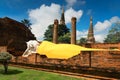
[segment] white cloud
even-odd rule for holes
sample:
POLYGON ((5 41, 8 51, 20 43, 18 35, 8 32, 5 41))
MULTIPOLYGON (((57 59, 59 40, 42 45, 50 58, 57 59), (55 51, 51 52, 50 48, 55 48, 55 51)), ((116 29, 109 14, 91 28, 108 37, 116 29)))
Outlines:
POLYGON ((79 5, 80 6, 85 4, 87 2, 84 0, 65 0, 67 4, 66 7, 66 8, 70 8, 74 6, 75 5, 79 5))
POLYGON ((79 40, 81 38, 87 38, 88 30, 85 30, 81 31, 77 30, 76 32, 77 40, 79 40))
POLYGON ((80 5, 82 5, 86 4, 86 1, 84 0, 79 0, 76 2, 80 5))
POLYGON ((103 42, 103 41, 107 35, 110 28, 111 28, 112 24, 116 23, 116 22, 120 21, 120 18, 116 16, 112 17, 112 18, 108 20, 104 20, 104 22, 101 22, 99 21, 95 24, 94 29, 95 37, 96 41, 103 42))
POLYGON ((67 6, 65 7, 69 8, 73 6, 77 1, 78 0, 66 0, 67 4, 67 6))
POLYGON ((110 21, 111 23, 115 23, 119 21, 120 21, 120 18, 117 16, 115 16, 111 18, 110 21))
MULTIPOLYGON (((41 7, 35 9, 29 10, 29 19, 30 19, 32 23, 31 28, 32 26, 32 33, 36 35, 34 36, 36 36, 38 40, 43 40, 44 34, 44 33, 49 25, 54 23, 54 19, 58 19, 59 20, 61 16, 61 11, 60 13, 61 9, 61 6, 57 4, 53 4, 53 3, 49 6, 44 5, 44 4, 40 6, 41 7)), ((79 19, 80 21, 81 15, 82 17, 83 11, 81 10, 75 11, 74 9, 70 8, 66 10, 65 13, 65 19, 66 23, 70 23, 71 22, 71 18, 74 17, 76 17, 78 21, 79 19)))
POLYGON ((105 34, 95 34, 95 40, 99 42, 103 42, 103 41, 106 36, 105 34))
POLYGON ((71 18, 74 17, 78 18, 76 19, 79 20, 80 20, 81 16, 82 16, 83 12, 82 10, 76 11, 72 8, 71 8, 67 10, 66 9, 65 14, 66 24, 71 22, 71 18))
POLYGON ((106 20, 103 22, 103 23, 99 21, 97 23, 95 26, 95 31, 98 32, 102 31, 106 29, 107 29, 112 25, 110 21, 106 20))
POLYGON ((48 26, 49 25, 54 23, 54 19, 59 19, 60 17, 60 5, 55 4, 51 4, 51 6, 42 5, 40 8, 30 10, 29 13, 29 17, 32 23, 33 23, 31 27, 32 27, 32 31, 35 35, 37 38, 38 39, 42 40, 44 36, 44 33, 48 26))

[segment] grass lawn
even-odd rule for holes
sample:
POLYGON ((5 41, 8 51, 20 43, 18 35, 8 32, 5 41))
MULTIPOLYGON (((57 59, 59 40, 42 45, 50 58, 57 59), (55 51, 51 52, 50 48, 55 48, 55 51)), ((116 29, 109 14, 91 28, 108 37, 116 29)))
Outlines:
POLYGON ((34 70, 28 69, 26 69, 14 67, 9 66, 8 71, 8 73, 6 74, 4 74, 4 69, 2 65, 0 65, 0 80, 83 80, 85 79, 80 79, 71 77, 65 76, 58 74, 47 72, 34 70))

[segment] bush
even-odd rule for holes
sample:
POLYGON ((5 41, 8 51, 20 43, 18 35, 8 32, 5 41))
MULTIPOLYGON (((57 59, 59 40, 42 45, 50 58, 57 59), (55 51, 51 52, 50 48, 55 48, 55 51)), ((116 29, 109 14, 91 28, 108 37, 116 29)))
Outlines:
POLYGON ((12 60, 12 55, 7 52, 1 52, 0 55, 0 63, 2 63, 4 67, 5 73, 7 73, 8 67, 8 63, 11 58, 12 60))
POLYGON ((6 60, 10 60, 12 58, 11 54, 10 54, 7 52, 1 52, 0 55, 0 61, 6 60))

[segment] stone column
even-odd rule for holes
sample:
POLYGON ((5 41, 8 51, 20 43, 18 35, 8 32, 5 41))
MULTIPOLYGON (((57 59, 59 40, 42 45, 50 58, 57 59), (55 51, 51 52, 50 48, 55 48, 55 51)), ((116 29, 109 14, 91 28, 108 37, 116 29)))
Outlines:
POLYGON ((58 20, 56 18, 54 21, 53 34, 53 43, 56 43, 57 45, 58 39, 58 20))
POLYGON ((71 44, 76 44, 76 17, 72 17, 71 22, 71 26, 72 24, 71 29, 72 29, 71 32, 71 44))

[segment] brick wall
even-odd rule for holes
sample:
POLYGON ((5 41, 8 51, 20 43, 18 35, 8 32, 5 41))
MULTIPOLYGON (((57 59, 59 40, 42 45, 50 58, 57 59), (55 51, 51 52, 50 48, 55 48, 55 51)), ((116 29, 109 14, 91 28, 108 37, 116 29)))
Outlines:
POLYGON ((21 63, 30 64, 35 64, 42 61, 43 60, 40 56, 40 55, 36 53, 37 54, 32 54, 27 57, 17 56, 13 56, 11 62, 21 63))
POLYGON ((0 52, 6 52, 7 50, 7 46, 0 46, 0 52))
MULTIPOLYGON (((85 64, 90 65, 89 62, 90 64, 90 57, 91 59, 91 67, 106 68, 115 69, 116 70, 120 70, 120 52, 118 51, 113 51, 115 52, 111 51, 95 51, 91 52, 91 57, 89 56, 89 52, 82 52, 82 56, 80 56, 84 59, 83 60, 81 65, 87 65, 85 64)), ((116 48, 120 49, 120 44, 93 44, 90 46, 94 48, 105 49, 116 48)))
MULTIPOLYGON (((56 59, 42 58, 41 57, 39 54, 32 54, 30 55, 26 58, 20 57, 22 56, 18 57, 18 62, 26 63, 31 64, 41 63, 45 64, 43 63, 47 64, 46 63, 56 64, 71 65, 76 66, 74 65, 83 66, 94 67, 101 68, 105 68, 119 70, 120 72, 120 52, 116 52, 104 51, 95 51, 91 52, 86 51, 82 52, 80 54, 73 56, 73 57, 66 60, 63 59, 63 60, 56 59)), ((90 47, 102 49, 116 48, 120 49, 120 44, 91 44, 93 45, 88 45, 85 47, 90 47)))

